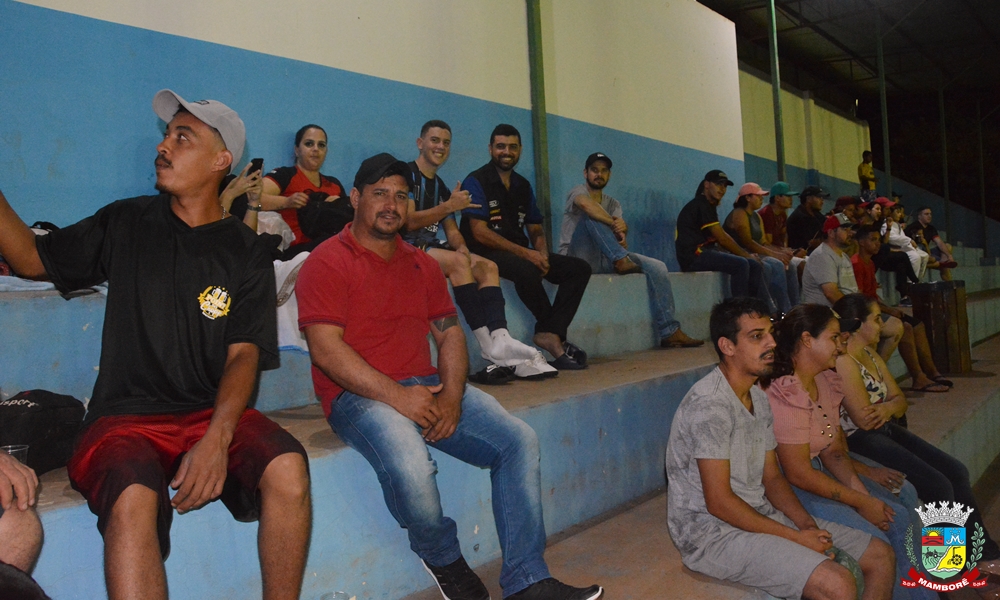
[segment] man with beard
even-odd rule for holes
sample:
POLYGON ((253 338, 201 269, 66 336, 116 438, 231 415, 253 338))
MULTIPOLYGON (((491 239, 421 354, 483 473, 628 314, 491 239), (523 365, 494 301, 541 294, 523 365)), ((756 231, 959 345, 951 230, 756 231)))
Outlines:
POLYGON ((770 374, 776 347, 766 303, 752 298, 733 298, 713 307, 710 319, 711 338, 720 359, 719 367, 693 385, 675 412, 666 451, 666 469, 668 477, 668 523, 670 535, 686 567, 710 576, 755 587, 781 598, 857 598, 855 579, 847 569, 830 559, 834 545, 858 561, 868 584, 864 598, 872 598, 876 588, 891 589, 892 552, 888 545, 864 532, 813 517, 806 512, 779 468, 770 407, 765 392, 755 385, 760 377, 770 374))
POLYGON ((492 503, 503 556, 500 583, 508 600, 594 600, 603 594, 601 587, 573 588, 551 578, 544 560, 545 534, 541 511, 539 449, 536 433, 525 423, 506 412, 493 397, 466 384, 468 361, 465 338, 440 269, 435 259, 402 240, 399 234, 407 220, 412 174, 407 164, 384 152, 362 162, 349 195, 356 217, 343 231, 317 248, 305 262, 298 278, 299 325, 305 332, 311 356, 314 387, 331 427, 345 443, 363 455, 375 469, 391 514, 408 533, 412 548, 436 582, 445 600, 489 600, 489 592, 462 556, 455 522, 443 515, 436 479, 437 465, 427 450, 429 445, 470 464, 491 469, 492 503), (433 367, 427 336, 430 332, 437 347, 437 368, 433 367))
POLYGON ((501 277, 513 281, 519 297, 536 319, 534 343, 550 353, 554 359, 550 364, 559 370, 579 370, 587 367, 587 353, 567 340, 567 330, 578 308, 591 275, 590 266, 583 260, 549 252, 542 219, 530 183, 515 171, 522 149, 520 132, 512 125, 500 124, 491 133, 489 148, 492 161, 467 176, 461 188, 469 191, 477 208, 469 207, 464 210, 460 229, 472 252, 496 263, 501 277), (559 286, 555 299, 551 303, 542 283, 542 278, 559 286))
POLYGON ((23 276, 50 280, 63 292, 109 282, 99 373, 83 428, 67 470, 72 483, 87 499, 105 541, 105 574, 109 598, 166 599, 167 585, 163 562, 169 551, 169 530, 174 509, 183 515, 219 497, 238 521, 259 520, 258 543, 264 599, 299 598, 308 544, 311 516, 307 459, 301 444, 279 426, 248 406, 259 368, 278 367, 274 274, 268 250, 251 229, 224 213, 217 196, 221 181, 243 154, 245 127, 234 110, 215 100, 187 102, 168 89, 155 95, 152 108, 167 125, 155 162, 158 194, 113 202, 85 220, 36 239, 0 194, 0 251, 23 276), (168 485, 178 491, 170 499, 168 485))
POLYGON ((452 134, 450 126, 442 120, 431 120, 424 124, 416 141, 420 156, 409 163, 413 185, 413 197, 402 236, 405 241, 423 250, 436 260, 452 285, 455 301, 480 345, 482 357, 492 363, 469 378, 476 382, 487 384, 505 383, 513 377, 525 379, 539 379, 558 375, 557 370, 548 365, 539 351, 511 337, 507 328, 504 299, 496 264, 470 252, 458 227, 454 214, 471 205, 470 192, 457 188, 451 191, 437 173, 450 156, 452 134), (439 226, 444 229, 446 241, 438 239, 439 226))
POLYGON ((676 255, 682 271, 716 271, 730 274, 730 295, 737 297, 753 295, 760 298, 770 298, 764 282, 760 259, 743 249, 723 228, 718 217, 717 209, 728 188, 734 184, 722 170, 712 170, 707 173, 700 184, 695 197, 682 208, 676 221, 676 255))
POLYGON ((850 258, 845 252, 852 244, 856 225, 844 213, 836 213, 826 218, 822 227, 824 242, 807 257, 802 280, 801 303, 818 304, 831 307, 838 300, 845 295, 859 292, 850 258))
POLYGON ((822 211, 825 198, 829 198, 829 194, 817 186, 808 186, 800 194, 800 204, 787 218, 788 246, 795 250, 803 249, 810 253, 824 241, 821 231, 826 218, 822 211))
POLYGON ((660 260, 629 251, 627 242, 628 224, 624 221, 621 205, 617 200, 603 192, 611 176, 612 160, 600 152, 589 155, 585 162, 585 183, 574 187, 567 196, 560 238, 559 253, 588 260, 595 272, 624 274, 643 272, 646 276, 652 315, 661 348, 702 346, 704 341, 691 338, 682 331, 679 322, 673 317, 674 299, 666 265, 660 260))

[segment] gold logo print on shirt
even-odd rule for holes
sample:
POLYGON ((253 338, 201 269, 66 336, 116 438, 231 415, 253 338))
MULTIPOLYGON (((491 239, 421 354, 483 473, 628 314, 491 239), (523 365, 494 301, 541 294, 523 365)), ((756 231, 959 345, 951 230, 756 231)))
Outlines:
POLYGON ((199 304, 203 315, 212 320, 221 317, 227 316, 230 308, 231 298, 225 288, 214 286, 208 286, 198 297, 199 304))

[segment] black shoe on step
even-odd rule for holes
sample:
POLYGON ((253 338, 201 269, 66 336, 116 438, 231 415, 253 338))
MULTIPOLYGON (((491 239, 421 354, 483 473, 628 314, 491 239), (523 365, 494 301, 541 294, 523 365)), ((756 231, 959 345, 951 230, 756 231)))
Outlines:
POLYGON ((448 565, 443 567, 434 567, 422 560, 422 564, 433 577, 441 593, 444 600, 490 600, 490 594, 481 580, 468 565, 463 557, 448 565))
POLYGON ((476 373, 472 374, 468 378, 470 382, 488 385, 500 385, 505 384, 511 381, 515 378, 513 370, 490 363, 487 367, 476 373))
POLYGON ((537 582, 519 592, 510 596, 505 600, 595 600, 603 597, 603 588, 595 584, 586 588, 576 588, 565 584, 553 578, 548 578, 537 582))

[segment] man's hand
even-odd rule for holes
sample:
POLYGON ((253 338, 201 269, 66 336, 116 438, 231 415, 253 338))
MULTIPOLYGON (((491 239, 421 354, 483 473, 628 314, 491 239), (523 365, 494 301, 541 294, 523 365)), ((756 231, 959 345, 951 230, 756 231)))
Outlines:
POLYGON ((538 268, 543 276, 546 275, 549 270, 549 259, 547 255, 537 251, 529 249, 528 251, 527 259, 538 268))
POLYGON ((229 444, 223 440, 221 436, 209 430, 184 456, 177 472, 170 484, 171 488, 178 490, 170 502, 180 515, 201 507, 208 502, 218 497, 222 492, 227 473, 229 444))
POLYGON ((461 182, 457 182, 451 193, 450 199, 442 204, 446 204, 449 212, 458 212, 467 208, 481 208, 481 205, 476 204, 472 204, 472 197, 469 191, 461 189, 461 182))
POLYGON ((433 443, 449 437, 456 431, 461 415, 462 392, 460 391, 456 394, 443 390, 436 395, 439 420, 432 427, 424 429, 423 434, 425 440, 433 443))
POLYGON ((38 483, 38 478, 33 470, 6 453, 0 453, 0 505, 5 511, 14 508, 16 499, 16 508, 23 511, 36 504, 36 495, 38 483))
POLYGON ((283 209, 285 209, 296 208, 295 209, 303 207, 307 204, 309 199, 308 195, 303 192, 297 192, 285 198, 283 209))
POLYGON ((624 220, 620 217, 612 217, 612 228, 615 233, 623 235, 627 233, 628 228, 624 220))
POLYGON ((883 531, 888 531, 891 522, 894 522, 895 512, 888 504, 874 497, 868 497, 861 506, 856 509, 858 513, 868 521, 883 531))
POLYGON ((793 541, 814 551, 825 555, 832 547, 832 537, 829 531, 816 528, 808 528, 797 531, 793 536, 793 541))
POLYGON ((443 385, 439 384, 434 386, 415 385, 411 386, 403 386, 392 405, 398 412, 418 425, 425 431, 429 430, 441 420, 441 414, 435 394, 441 391, 443 385))

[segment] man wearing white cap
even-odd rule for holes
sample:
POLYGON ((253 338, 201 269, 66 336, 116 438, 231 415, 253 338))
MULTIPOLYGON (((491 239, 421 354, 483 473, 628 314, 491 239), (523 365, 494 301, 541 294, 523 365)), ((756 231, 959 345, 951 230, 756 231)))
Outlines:
POLYGON ((105 572, 109 598, 167 598, 167 585, 162 561, 169 553, 169 529, 174 509, 182 515, 220 497, 238 521, 260 520, 258 536, 264 599, 299 598, 311 522, 307 458, 301 445, 282 428, 248 406, 259 368, 277 367, 274 274, 268 253, 253 231, 224 213, 218 198, 219 183, 241 157, 246 136, 243 123, 234 111, 218 101, 187 102, 167 89, 154 96, 154 112, 168 124, 155 158, 157 194, 113 202, 88 219, 36 239, 0 194, 0 253, 25 277, 52 280, 61 292, 109 282, 99 373, 81 436, 68 466, 70 481, 87 499, 105 541, 105 572), (171 499, 167 485, 178 491, 171 499))

